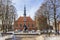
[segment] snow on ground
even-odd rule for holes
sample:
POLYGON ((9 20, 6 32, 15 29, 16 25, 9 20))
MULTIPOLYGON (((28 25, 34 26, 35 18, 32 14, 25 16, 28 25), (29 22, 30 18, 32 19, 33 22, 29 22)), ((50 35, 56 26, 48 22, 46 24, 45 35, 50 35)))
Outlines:
POLYGON ((54 36, 56 35, 47 36, 45 35, 41 35, 37 37, 36 36, 36 40, 60 40, 60 36, 58 35, 54 36))
POLYGON ((5 38, 1 37, 0 36, 0 40, 5 40, 5 38))
POLYGON ((14 37, 12 36, 14 35, 9 35, 1 37, 0 36, 0 40, 4 40, 10 38, 14 37))
POLYGON ((37 37, 36 36, 36 40, 44 40, 45 35, 41 35, 37 37))
POLYGON ((49 37, 45 37, 45 40, 49 40, 47 39, 52 40, 60 40, 60 36, 53 36, 49 37))

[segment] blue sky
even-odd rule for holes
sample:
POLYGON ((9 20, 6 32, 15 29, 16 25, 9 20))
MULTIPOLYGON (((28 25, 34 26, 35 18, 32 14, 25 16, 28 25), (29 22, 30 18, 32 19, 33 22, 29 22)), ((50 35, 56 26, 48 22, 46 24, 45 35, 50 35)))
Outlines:
POLYGON ((42 4, 43 0, 13 0, 14 6, 16 7, 17 11, 18 17, 23 16, 24 10, 24 5, 25 3, 26 7, 27 12, 26 10, 27 14, 26 12, 27 16, 30 16, 33 20, 34 18, 35 12, 37 11, 41 4, 42 4))

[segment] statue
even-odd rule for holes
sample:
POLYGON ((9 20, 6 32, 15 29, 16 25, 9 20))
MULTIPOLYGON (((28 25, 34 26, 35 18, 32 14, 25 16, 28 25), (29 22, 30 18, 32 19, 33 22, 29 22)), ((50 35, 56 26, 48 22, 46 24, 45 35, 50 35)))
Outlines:
POLYGON ((26 25, 24 23, 24 30, 26 33, 27 28, 28 29, 26 25))

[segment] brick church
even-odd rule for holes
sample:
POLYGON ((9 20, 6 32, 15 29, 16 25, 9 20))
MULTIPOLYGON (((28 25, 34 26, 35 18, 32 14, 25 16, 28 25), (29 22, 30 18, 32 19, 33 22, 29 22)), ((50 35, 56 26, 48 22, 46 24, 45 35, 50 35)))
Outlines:
POLYGON ((26 27, 28 31, 35 30, 37 29, 36 24, 34 20, 32 20, 30 16, 26 16, 26 7, 24 7, 24 16, 21 16, 15 21, 14 26, 15 31, 16 30, 20 30, 21 31, 25 29, 25 27, 26 27))

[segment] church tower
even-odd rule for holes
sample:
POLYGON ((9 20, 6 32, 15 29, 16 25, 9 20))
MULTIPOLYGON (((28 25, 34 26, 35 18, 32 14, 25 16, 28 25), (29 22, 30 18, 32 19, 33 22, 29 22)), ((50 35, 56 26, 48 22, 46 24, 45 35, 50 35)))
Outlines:
POLYGON ((26 17, 26 6, 24 6, 24 17, 26 17))
POLYGON ((26 26, 26 6, 24 6, 24 23, 26 26))
POLYGON ((28 30, 27 29, 26 22, 27 21, 26 18, 26 6, 24 6, 24 31, 28 30))

